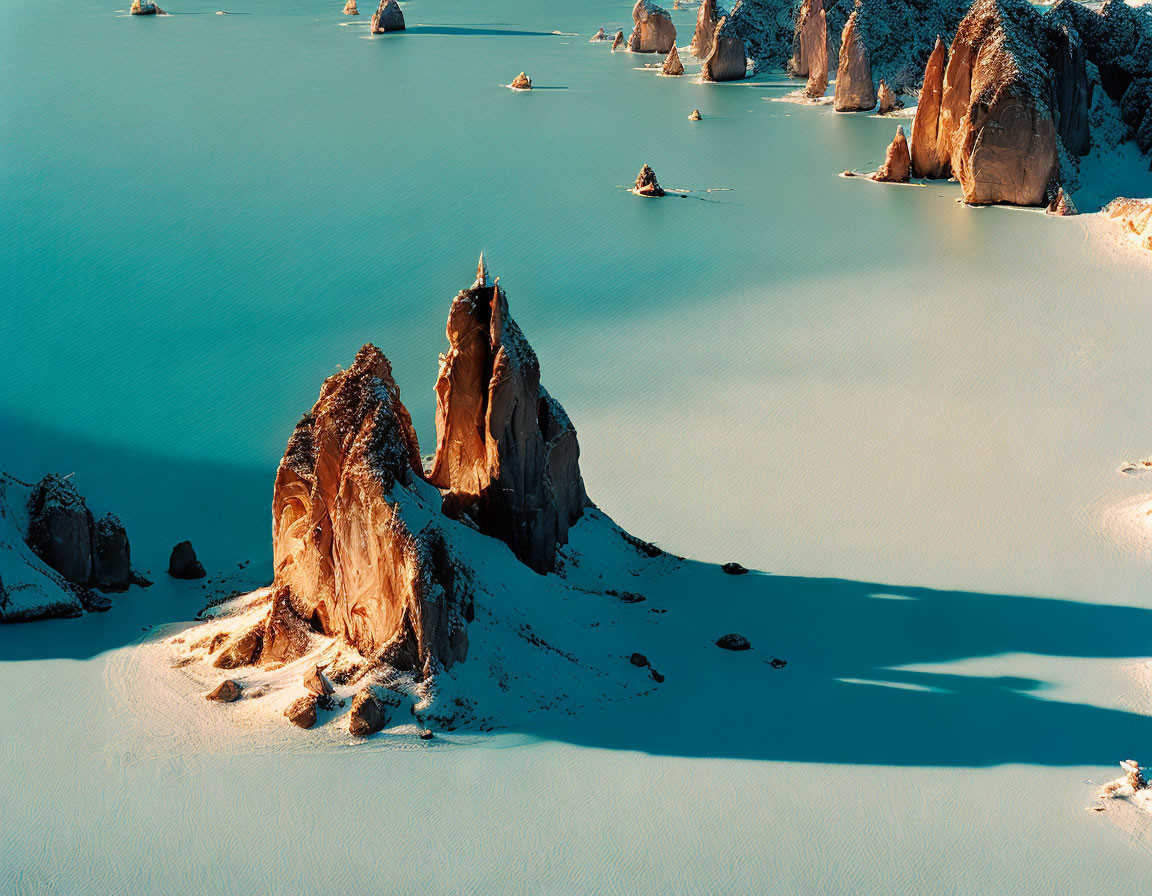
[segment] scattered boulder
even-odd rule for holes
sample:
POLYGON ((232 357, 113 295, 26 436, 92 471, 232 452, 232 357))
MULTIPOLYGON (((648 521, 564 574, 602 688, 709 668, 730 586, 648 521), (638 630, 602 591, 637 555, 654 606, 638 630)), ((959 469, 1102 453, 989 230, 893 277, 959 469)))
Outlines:
POLYGON ((662 74, 666 76, 682 76, 685 70, 681 61, 676 47, 674 45, 668 53, 663 63, 662 70, 662 74))
POLYGON ((747 72, 747 61, 744 41, 737 32, 729 17, 725 17, 717 24, 711 49, 708 55, 703 61, 701 69, 701 80, 708 82, 730 81, 743 79, 747 72))
POLYGON ((321 667, 317 665, 305 674, 303 678, 303 685, 307 691, 319 697, 329 697, 335 692, 332 684, 323 673, 321 667))
POLYGON ((944 85, 944 75, 948 51, 941 38, 937 35, 935 46, 929 57, 912 126, 912 137, 910 151, 912 173, 917 177, 934 179, 945 177, 950 170, 950 164, 945 154, 939 152, 937 140, 941 103, 944 85))
POLYGON ((701 0, 697 13, 696 25, 689 47, 689 52, 698 59, 704 59, 710 54, 716 29, 724 13, 718 7, 715 0, 701 0))
POLYGON ((1054 216, 1073 216, 1079 214, 1072 200, 1064 190, 1063 187, 1058 187, 1055 192, 1046 210, 1046 214, 1054 216))
POLYGON ((622 30, 618 30, 613 39, 611 47, 613 51, 619 48, 624 42, 624 35, 622 30))
POLYGON ((348 0, 343 9, 343 14, 350 16, 358 16, 359 12, 356 0, 348 0))
POLYGON ((168 572, 170 576, 180 579, 195 579, 204 578, 206 574, 205 569, 197 558, 193 547, 189 541, 184 541, 176 545, 171 552, 168 572))
POLYGON ((838 112, 867 111, 875 108, 877 101, 872 76, 869 55, 859 23, 860 10, 856 9, 849 17, 842 32, 836 81, 834 110, 838 112))
POLYGON ((883 165, 872 175, 872 179, 881 182, 906 183, 910 181, 911 164, 909 148, 902 126, 898 126, 893 140, 888 148, 883 165))
POLYGON ((1102 211, 1111 218, 1119 220, 1125 230, 1137 244, 1146 249, 1152 250, 1152 199, 1133 199, 1120 197, 1110 202, 1102 211))
POLYGON ((605 31, 603 27, 600 27, 596 33, 590 40, 590 42, 596 42, 607 41, 607 36, 605 31))
POLYGON ((303 729, 309 729, 315 725, 317 720, 317 711, 318 697, 313 694, 307 694, 293 701, 285 710, 284 715, 294 724, 303 729))
POLYGON ((722 565, 721 568, 724 573, 731 575, 743 575, 748 573, 748 569, 736 562, 729 562, 722 565))
POLYGON ((729 633, 722 636, 716 640, 715 644, 723 649, 733 651, 743 651, 751 649, 751 645, 747 638, 737 633, 729 633))
POLYGON ((532 82, 529 76, 527 76, 525 72, 522 72, 512 80, 509 86, 513 89, 520 90, 532 90, 532 82))
POLYGON ((372 17, 370 25, 370 33, 374 34, 406 30, 405 22, 402 10, 396 0, 381 0, 379 7, 372 17))
POLYGON ((646 163, 642 168, 637 178, 632 192, 642 196, 653 197, 661 197, 665 195, 665 191, 660 186, 657 181, 653 170, 646 163))
POLYGON ((676 43, 676 30, 667 11, 650 0, 637 0, 633 10, 634 29, 629 39, 628 48, 633 52, 666 54, 676 43))
POLYGON ((696 108, 689 116, 689 121, 698 121, 702 120, 701 112, 696 108))
POLYGON ((386 726, 388 719, 385 705, 379 701, 370 687, 366 687, 357 693, 352 704, 349 720, 349 733, 357 737, 366 737, 378 732, 386 726))
POLYGON ((642 654, 635 652, 630 657, 630 663, 635 666, 640 667, 645 667, 649 666, 649 660, 642 654))
POLYGON ((223 702, 233 702, 239 699, 241 695, 242 689, 240 684, 234 680, 226 679, 205 696, 208 701, 223 702))
POLYGON ((879 114, 883 115, 891 112, 898 108, 898 102, 895 95, 886 83, 885 79, 881 78, 877 94, 878 100, 877 110, 879 114))

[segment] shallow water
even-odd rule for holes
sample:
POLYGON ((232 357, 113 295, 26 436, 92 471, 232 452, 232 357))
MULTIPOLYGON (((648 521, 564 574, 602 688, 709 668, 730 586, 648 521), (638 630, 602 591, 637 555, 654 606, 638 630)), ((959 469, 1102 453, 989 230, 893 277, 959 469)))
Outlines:
MULTIPOLYGON (((50 18, 6 0, 0 10, 0 109, 9 138, 0 154, 0 376, 0 466, 26 478, 73 469, 90 503, 123 516, 139 564, 159 575, 173 542, 191 537, 214 577, 248 559, 245 582, 268 576, 270 478, 289 432, 325 377, 370 339, 388 353, 427 452, 434 442, 432 390, 448 304, 484 250, 542 364, 544 381, 579 426, 585 479, 594 499, 628 529, 694 559, 739 561, 770 572, 1148 607, 1149 541, 1135 514, 1113 510, 1149 488, 1116 469, 1152 453, 1152 265, 1080 219, 1053 220, 1029 211, 963 208, 954 183, 893 189, 836 175, 877 166, 897 122, 772 102, 796 86, 778 74, 721 86, 636 70, 653 61, 586 42, 597 27, 622 28, 628 4, 408 2, 409 32, 367 39, 368 6, 357 20, 321 5, 247 0, 226 17, 197 0, 164 18, 134 19, 85 0, 50 18), (691 199, 640 200, 626 191, 643 162, 691 199), (542 88, 525 95, 502 88, 522 69, 542 88)), ((437 890, 768 889, 784 892, 1137 892, 1148 868, 1147 834, 1082 812, 1093 791, 1082 783, 1145 745, 1103 741, 1094 767, 1053 764, 1039 746, 1031 763, 849 764, 832 775, 794 755, 783 761, 692 758, 600 749, 576 737, 387 758, 354 755, 130 761, 109 707, 108 663, 149 624, 190 617, 200 606, 201 589, 166 582, 123 598, 110 615, 0 631, 5 710, 25 773, 2 785, 3 859, 18 891, 50 891, 88 880, 127 891, 166 890, 174 879, 204 893, 280 886, 286 841, 301 885, 333 889, 391 866, 437 890), (345 853, 311 830, 347 831, 345 853), (123 834, 96 835, 96 824, 115 816, 123 834), (50 681, 63 691, 30 705, 50 681)), ((1065 648, 1058 661, 1025 652, 944 664, 956 673, 1046 681, 1043 697, 1099 707, 1145 705, 1117 656, 1065 648)), ((1118 191, 1152 195, 1152 175, 1118 175, 1118 191)), ((693 10, 675 14, 686 45, 693 10)))

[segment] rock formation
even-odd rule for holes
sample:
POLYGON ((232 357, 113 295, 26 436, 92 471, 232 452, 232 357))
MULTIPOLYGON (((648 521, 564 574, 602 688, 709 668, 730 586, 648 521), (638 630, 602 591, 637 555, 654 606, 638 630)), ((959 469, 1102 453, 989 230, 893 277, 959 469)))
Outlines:
POLYGON ((387 713, 385 705, 377 698, 371 688, 365 688, 358 692, 353 700, 349 721, 349 732, 355 737, 366 737, 383 729, 387 723, 387 713))
POLYGON ((666 54, 676 43, 676 30, 667 11, 650 0, 637 0, 633 10, 634 29, 627 45, 632 52, 666 54))
POLYGON ((689 46, 689 52, 698 59, 705 59, 710 54, 716 29, 724 14, 717 6, 715 0, 701 0, 698 10, 696 24, 692 39, 689 46))
POLYGON ((711 50, 702 63, 701 81, 726 81, 743 79, 747 72, 747 61, 744 43, 729 19, 725 16, 717 26, 711 50))
POLYGON ((751 649, 751 645, 747 638, 738 633, 729 633, 722 636, 715 641, 716 645, 724 649, 732 651, 745 651, 751 649))
POLYGON ((859 24, 859 9, 851 14, 842 31, 835 89, 835 102, 834 107, 837 112, 866 111, 875 108, 877 100, 873 83, 869 55, 859 24))
POLYGON ((285 710, 284 714, 292 723, 303 729, 310 729, 316 724, 318 698, 314 695, 308 694, 293 701, 285 710))
POLYGON ((793 52, 788 64, 789 71, 797 77, 808 79, 816 56, 822 52, 825 68, 827 64, 827 19, 823 0, 804 0, 797 14, 793 39, 793 52))
POLYGON ((877 110, 879 114, 883 115, 895 110, 897 107, 897 102, 896 97, 883 78, 881 78, 877 95, 877 110))
POLYGON ((684 74, 685 70, 678 54, 677 48, 673 46, 664 60, 662 68, 662 74, 669 76, 680 76, 684 74))
POLYGON ((701 112, 696 108, 689 116, 689 121, 698 121, 702 120, 701 112))
POLYGON ((358 16, 359 14, 356 0, 347 0, 342 13, 349 16, 358 16))
POLYGON ((1073 202, 1061 186, 1053 196, 1046 210, 1046 213, 1053 216, 1073 216, 1079 214, 1073 202))
POLYGON ((871 176, 874 180, 884 182, 905 183, 910 181, 911 164, 908 144, 902 126, 898 126, 893 140, 888 148, 884 164, 871 176))
POLYGON ((234 702, 240 698, 242 691, 241 685, 238 682, 228 679, 221 682, 219 685, 206 695, 206 700, 217 702, 234 702))
POLYGON ((642 168, 636 180, 633 190, 637 195, 652 197, 661 197, 665 195, 665 191, 660 186, 657 181, 653 170, 646 163, 642 168))
POLYGON ((377 11, 373 14, 370 25, 370 33, 374 34, 405 30, 405 22, 402 10, 396 0, 381 0, 377 11))
POLYGON ((175 545, 171 553, 168 570, 170 576, 180 579, 195 579, 204 578, 206 573, 204 568, 198 559, 190 542, 185 541, 175 545))
POLYGON ((154 3, 147 0, 142 1, 140 0, 133 0, 130 10, 130 15, 167 15, 167 13, 154 3))
POLYGON ((529 76, 522 72, 512 80, 509 86, 513 89, 520 90, 532 90, 532 82, 529 76))
POLYGON ((622 30, 618 30, 613 39, 611 47, 613 51, 619 48, 624 42, 624 35, 622 30))
POLYGON ((579 519, 588 503, 579 471, 576 432, 562 407, 541 387, 539 365, 534 352, 509 314, 505 290, 490 282, 482 257, 475 282, 454 299, 446 328, 450 348, 442 357, 437 384, 437 449, 428 481, 446 491, 445 508, 452 515, 469 515, 482 533, 504 540, 522 562, 541 573, 553 570, 557 546, 565 544, 569 527, 579 519))
POLYGON ((911 154, 911 170, 916 177, 935 178, 946 177, 951 165, 937 150, 937 135, 944 82, 944 73, 947 60, 947 49, 939 35, 928 61, 912 127, 911 154))
POLYGON ((598 42, 607 41, 607 36, 605 31, 603 27, 600 27, 596 33, 590 40, 590 42, 598 42))
POLYGON ((1105 207, 1104 212, 1111 218, 1118 220, 1134 242, 1146 249, 1152 250, 1152 199, 1117 198, 1105 207))

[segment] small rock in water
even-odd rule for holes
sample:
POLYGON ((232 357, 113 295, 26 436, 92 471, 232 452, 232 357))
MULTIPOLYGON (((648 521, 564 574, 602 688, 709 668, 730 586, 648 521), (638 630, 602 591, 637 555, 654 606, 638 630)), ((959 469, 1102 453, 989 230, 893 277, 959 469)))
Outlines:
POLYGON ((745 575, 749 570, 740 564, 735 562, 729 562, 724 564, 723 564, 721 568, 724 573, 731 575, 745 575))
POLYGON ((665 676, 654 669, 650 669, 650 674, 652 679, 657 683, 663 683, 665 680, 665 676))
POLYGON ((356 0, 347 0, 342 13, 349 16, 358 16, 359 14, 358 8, 356 0))
POLYGON ((702 118, 700 111, 696 109, 689 115, 689 120, 694 121, 700 121, 702 118))
POLYGON ((715 641, 716 645, 724 649, 734 651, 743 651, 751 649, 751 645, 747 638, 737 633, 727 633, 715 641))
POLYGON ((592 38, 590 42, 607 41, 607 36, 603 27, 601 27, 592 38))
POLYGON ((872 175, 872 179, 879 182, 906 183, 910 182, 911 160, 909 148, 902 126, 898 126, 895 137, 888 148, 884 164, 872 175))
POLYGON ((624 42, 624 35, 622 30, 618 30, 616 34, 613 39, 611 49, 615 50, 621 46, 624 42))
POLYGON ((771 659, 770 664, 774 669, 779 669, 783 668, 787 666, 787 661, 783 659, 775 657, 771 659))
POLYGON ((147 0, 144 3, 139 0, 134 0, 130 9, 130 15, 167 15, 167 13, 154 3, 147 0))
POLYGON ((317 697, 311 693, 299 698, 287 707, 284 714, 293 724, 304 729, 309 729, 314 726, 317 720, 317 697))
POLYGON ((168 572, 172 577, 182 579, 195 579, 204 578, 206 573, 202 565, 196 556, 194 549, 189 541, 184 541, 174 547, 171 554, 168 572))
POLYGON ((403 13, 397 0, 381 0, 379 7, 372 17, 370 24, 370 33, 375 34, 402 30, 406 29, 403 13))
POLYGON ((631 655, 630 660, 631 664, 638 667, 645 667, 649 666, 649 661, 644 655, 637 652, 635 652, 631 655))
POLYGON ((653 170, 646 164, 644 164, 636 180, 633 192, 638 195, 650 197, 661 197, 665 195, 665 191, 660 186, 657 181, 653 170))
POLYGON ((678 54, 677 48, 674 44, 669 51, 663 63, 662 72, 665 76, 680 76, 684 74, 685 70, 678 54))
POLYGON ((532 82, 529 76, 527 76, 525 72, 521 72, 511 83, 509 86, 513 89, 522 90, 532 90, 532 82))
POLYGON ((233 702, 239 699, 241 695, 241 687, 239 683, 233 680, 229 679, 223 681, 214 689, 205 696, 207 700, 218 702, 233 702))

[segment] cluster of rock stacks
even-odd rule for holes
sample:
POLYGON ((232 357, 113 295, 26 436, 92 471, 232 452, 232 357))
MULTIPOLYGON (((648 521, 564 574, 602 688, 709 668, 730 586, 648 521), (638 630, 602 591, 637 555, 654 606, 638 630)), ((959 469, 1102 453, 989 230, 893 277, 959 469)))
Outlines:
POLYGON ((922 99, 913 124, 912 168, 916 177, 955 177, 962 185, 965 201, 975 204, 1005 203, 1029 206, 1046 204, 1059 183, 1061 148, 1069 155, 1083 155, 1090 146, 1087 121, 1090 92, 1081 41, 1075 31, 1041 14, 1027 0, 977 0, 960 24, 945 61, 939 40, 926 66, 922 99))
POLYGON ((676 31, 668 11, 649 0, 637 0, 633 10, 634 28, 628 42, 628 48, 633 52, 667 54, 676 43, 676 31))
POLYGON ((6 476, 0 486, 0 515, 3 519, 3 529, 0 533, 0 550, 15 553, 22 563, 5 564, 7 581, 0 581, 0 622, 16 622, 54 616, 75 616, 85 611, 109 610, 111 603, 102 593, 126 591, 131 585, 148 586, 152 583, 132 569, 129 541, 120 519, 109 513, 96 520, 70 478, 49 474, 30 489, 24 509, 11 507, 11 492, 20 484, 6 476))
POLYGON ((444 516, 460 519, 507 544, 521 561, 541 574, 555 569, 558 549, 589 504, 580 474, 577 435, 562 407, 541 387, 537 357, 509 313, 506 292, 490 280, 482 258, 474 284, 454 298, 447 325, 448 345, 437 380, 437 451, 427 478, 423 471, 417 437, 385 356, 373 345, 364 345, 350 368, 327 378, 315 405, 296 426, 276 475, 273 500, 274 580, 265 617, 219 646, 215 665, 225 669, 260 662, 290 662, 307 654, 314 631, 342 639, 369 661, 425 676, 466 658, 472 607, 471 573, 457 561, 444 533, 444 516))
POLYGON ((835 111, 840 112, 869 111, 877 106, 877 98, 873 83, 869 54, 859 23, 859 9, 850 15, 842 32, 835 88, 835 111))
POLYGON ((744 43, 728 17, 723 17, 716 26, 710 51, 703 61, 701 69, 701 81, 727 81, 744 79, 747 71, 747 61, 744 43))
POLYGON ((396 0, 382 0, 370 21, 370 33, 375 34, 405 30, 405 22, 402 10, 396 0))
POLYGON ((788 66, 793 75, 807 79, 805 94, 811 98, 823 97, 828 87, 828 46, 827 19, 823 0, 804 0, 797 17, 793 41, 793 54, 788 66))

